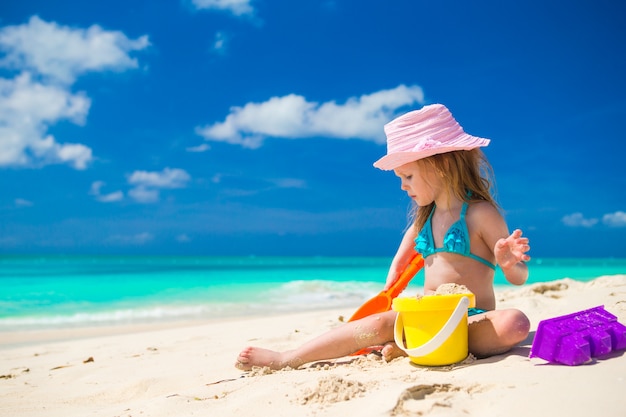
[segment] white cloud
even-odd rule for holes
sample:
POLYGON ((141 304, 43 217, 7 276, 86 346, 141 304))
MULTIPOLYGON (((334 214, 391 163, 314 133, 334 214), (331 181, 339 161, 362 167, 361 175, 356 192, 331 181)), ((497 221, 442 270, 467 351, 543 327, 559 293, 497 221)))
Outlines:
POLYGON ((117 191, 103 195, 97 196, 96 198, 98 201, 107 203, 111 202, 115 202, 123 200, 124 195, 122 191, 117 191))
MULTIPOLYGON (((161 189, 169 189, 184 188, 191 178, 187 172, 181 169, 176 169, 166 168, 160 172, 150 171, 135 171, 128 176, 128 183, 133 186, 128 192, 128 196, 137 202, 147 204, 154 203, 159 201, 161 189)), ((105 184, 103 181, 96 181, 92 183, 89 194, 94 196, 99 202, 111 202, 120 201, 124 198, 124 194, 121 190, 106 194, 100 193, 105 184)))
POLYGON ((50 148, 61 162, 69 162, 78 170, 86 169, 87 165, 92 159, 92 149, 82 144, 65 144, 61 145, 57 144, 53 144, 50 148))
POLYGON ((102 181, 96 181, 92 183, 89 194, 94 196, 97 201, 108 203, 113 202, 121 201, 124 195, 122 191, 116 191, 111 193, 105 194, 101 194, 101 189, 106 183, 102 181))
POLYGON ((0 166, 25 166, 56 163, 68 163, 78 169, 85 169, 92 158, 92 150, 83 144, 58 143, 54 137, 46 133, 49 126, 60 120, 67 120, 79 125, 83 124, 92 102, 82 93, 73 94, 65 89, 54 85, 46 85, 33 81, 31 75, 25 72, 12 79, 0 78, 0 166))
POLYGON ((237 16, 250 15, 254 14, 254 9, 251 4, 251 0, 192 0, 193 5, 198 9, 211 9, 224 11, 228 11, 237 16))
POLYGON ((136 201, 140 203, 148 204, 153 203, 159 201, 159 190, 153 189, 149 189, 143 186, 139 186, 132 189, 127 194, 136 201))
POLYGON ((206 151, 210 149, 210 145, 209 145, 205 143, 194 147, 188 147, 187 146, 186 151, 194 153, 201 153, 206 151))
POLYGON ((393 118, 399 108, 423 102, 423 92, 420 86, 400 86, 393 89, 383 90, 370 94, 350 98, 343 104, 337 104, 334 100, 323 103, 310 102, 301 96, 293 94, 281 97, 273 97, 263 103, 249 103, 241 107, 233 107, 224 121, 197 128, 196 132, 207 140, 220 141, 249 148, 258 148, 266 137, 285 138, 302 138, 318 136, 346 139, 352 138, 384 143, 383 125, 393 118))
POLYGON ((190 175, 185 170, 166 168, 160 172, 152 171, 134 171, 128 178, 128 183, 135 186, 128 194, 132 198, 136 201, 142 203, 153 203, 159 201, 159 189, 169 189, 184 188, 191 179, 190 175))
MULTIPOLYGON (((599 219, 595 218, 585 218, 582 213, 578 212, 563 217, 562 221, 565 225, 573 227, 592 227, 599 223, 599 219)), ((602 223, 609 227, 626 227, 626 212, 620 211, 615 211, 617 212, 605 214, 602 218, 602 223)))
POLYGON ((90 71, 121 70, 138 67, 137 60, 128 56, 130 52, 144 49, 151 44, 145 35, 134 40, 130 39, 120 31, 106 31, 96 24, 86 29, 72 28, 41 20, 38 16, 32 16, 27 24, 5 27, 0 32, 0 48, 6 55, 0 62, 2 66, 13 69, 33 71, 38 74, 66 84, 72 84, 77 76, 90 71))
POLYGON ((602 219, 602 222, 606 225, 612 227, 626 227, 626 212, 618 211, 614 213, 605 214, 602 219))
POLYGON ((598 219, 594 218, 588 219, 584 217, 582 213, 578 212, 562 217, 562 221, 566 226, 575 227, 592 227, 598 223, 598 219))
POLYGON ((141 186, 161 188, 183 188, 190 179, 189 175, 185 170, 166 168, 162 172, 148 171, 135 171, 129 176, 128 181, 131 184, 141 186))
POLYGON ((12 118, 20 118, 18 122, 33 124, 51 123, 61 119, 67 119, 79 125, 84 123, 92 101, 82 92, 74 94, 59 86, 41 83, 34 80, 31 73, 23 72, 12 79, 0 78, 0 90, 2 94, 2 112, 8 114, 1 116, 7 119, 12 118))
POLYGON ((127 54, 132 51, 143 49, 149 45, 148 38, 144 36, 136 40, 128 39, 122 32, 106 31, 95 25, 85 29, 73 28, 43 21, 35 15, 25 24, 0 28, 0 66, 17 72, 14 78, 0 78, 0 166, 23 166, 34 167, 65 162, 77 169, 85 169, 93 159, 91 147, 78 143, 61 143, 47 132, 50 126, 62 120, 67 120, 77 125, 84 125, 92 101, 83 92, 73 93, 71 87, 77 76, 90 71, 119 70, 138 67, 137 61, 127 54))

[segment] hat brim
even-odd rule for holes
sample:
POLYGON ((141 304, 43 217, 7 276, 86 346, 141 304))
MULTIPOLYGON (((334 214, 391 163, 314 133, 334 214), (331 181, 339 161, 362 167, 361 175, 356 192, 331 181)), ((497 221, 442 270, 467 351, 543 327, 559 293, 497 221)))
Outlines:
POLYGON ((481 147, 485 147, 489 144, 490 140, 488 139, 473 137, 474 143, 463 146, 451 146, 427 149, 413 152, 396 152, 388 154, 376 161, 373 165, 377 168, 383 170, 393 170, 408 163, 412 162, 438 154, 462 150, 470 150, 481 147))

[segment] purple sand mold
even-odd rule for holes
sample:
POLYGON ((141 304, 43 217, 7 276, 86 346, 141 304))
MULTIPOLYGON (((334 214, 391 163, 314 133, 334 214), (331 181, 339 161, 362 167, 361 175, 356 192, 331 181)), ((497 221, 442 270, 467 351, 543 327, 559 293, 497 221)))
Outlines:
POLYGON ((590 309, 567 315, 544 320, 539 323, 530 352, 529 357, 538 357, 550 362, 568 365, 579 365, 590 361, 592 357, 603 356, 613 351, 626 349, 626 327, 617 321, 617 317, 605 310, 603 305, 590 309))

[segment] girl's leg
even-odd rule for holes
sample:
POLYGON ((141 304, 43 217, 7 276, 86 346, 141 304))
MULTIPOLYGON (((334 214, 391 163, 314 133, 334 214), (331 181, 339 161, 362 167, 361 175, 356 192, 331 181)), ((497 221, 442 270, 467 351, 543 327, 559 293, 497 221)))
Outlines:
POLYGON ((522 341, 528 336, 530 328, 530 323, 527 317, 521 311, 514 309, 497 310, 473 316, 469 318, 469 351, 476 357, 486 357, 503 353, 509 350, 522 341))
POLYGON ((272 369, 281 369, 287 367, 297 368, 303 364, 315 361, 340 358, 367 347, 385 344, 393 339, 393 329, 396 313, 391 311, 374 315, 340 326, 329 331, 293 350, 281 352, 273 351, 256 347, 247 347, 238 355, 236 367, 243 370, 249 370, 254 366, 266 366, 272 369))

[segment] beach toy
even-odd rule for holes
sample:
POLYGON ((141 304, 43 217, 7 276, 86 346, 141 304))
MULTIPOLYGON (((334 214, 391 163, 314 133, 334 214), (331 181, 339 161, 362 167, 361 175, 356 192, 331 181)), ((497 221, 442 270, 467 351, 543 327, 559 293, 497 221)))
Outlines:
POLYGON ((396 298, 393 302, 392 309, 398 313, 395 324, 394 337, 396 344, 409 355, 410 360, 417 365, 434 366, 440 366, 452 364, 464 360, 468 355, 468 307, 475 307, 475 297, 473 293, 459 294, 431 295, 420 297, 406 297, 396 298))
POLYGON ((626 327, 617 321, 617 317, 605 310, 603 305, 597 307, 567 315, 544 320, 539 323, 533 342, 529 356, 530 358, 538 357, 549 362, 570 365, 578 365, 590 362, 592 357, 598 357, 606 355, 614 351, 626 349, 626 327))
POLYGON ((404 290, 414 276, 424 266, 424 261, 420 253, 415 252, 411 259, 396 281, 389 289, 381 291, 380 293, 367 301, 352 315, 348 321, 354 321, 368 316, 372 314, 389 311, 391 309, 392 301, 395 298, 404 290))

